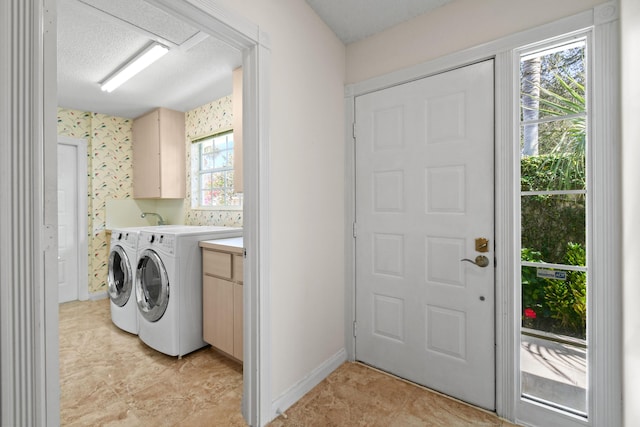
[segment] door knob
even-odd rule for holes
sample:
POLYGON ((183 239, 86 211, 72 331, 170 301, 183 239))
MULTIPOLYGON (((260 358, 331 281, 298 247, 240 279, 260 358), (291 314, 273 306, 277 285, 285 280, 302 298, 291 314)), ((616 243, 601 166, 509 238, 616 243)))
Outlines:
POLYGON ((486 256, 482 255, 478 255, 475 259, 476 260, 466 259, 468 258, 461 259, 461 262, 465 261, 476 265, 483 268, 488 266, 489 264, 489 260, 486 256))

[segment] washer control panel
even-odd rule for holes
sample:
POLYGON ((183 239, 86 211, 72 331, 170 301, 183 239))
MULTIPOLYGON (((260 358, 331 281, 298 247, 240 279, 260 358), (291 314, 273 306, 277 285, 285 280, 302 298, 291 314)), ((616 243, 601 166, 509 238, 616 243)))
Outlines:
POLYGON ((161 250, 166 253, 173 254, 175 250, 175 235, 167 235, 162 233, 146 232, 141 238, 151 247, 161 250))
POLYGON ((122 231, 115 231, 112 235, 112 242, 116 241, 118 245, 129 248, 135 250, 137 246, 138 242, 138 232, 122 231))

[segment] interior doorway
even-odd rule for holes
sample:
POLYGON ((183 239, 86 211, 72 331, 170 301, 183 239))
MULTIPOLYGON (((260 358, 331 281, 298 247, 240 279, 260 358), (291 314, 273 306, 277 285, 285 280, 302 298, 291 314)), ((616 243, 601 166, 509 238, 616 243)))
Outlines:
POLYGON ((84 300, 88 299, 87 276, 88 250, 87 237, 87 153, 86 140, 61 136, 58 139, 58 165, 66 165, 58 168, 58 303, 76 300, 84 300))
MULTIPOLYGON (((170 14, 201 29, 205 32, 239 50, 242 54, 243 78, 243 89, 244 173, 245 202, 244 243, 246 254, 244 265, 244 304, 245 346, 242 410, 245 420, 252 425, 263 425, 271 418, 268 359, 268 327, 269 309, 266 291, 269 285, 265 274, 266 268, 260 268, 260 251, 269 244, 267 232, 269 195, 266 186, 259 184, 266 181, 269 175, 268 148, 268 120, 265 114, 265 106, 269 105, 268 91, 269 55, 268 39, 252 24, 241 17, 229 14, 225 11, 207 4, 193 5, 190 1, 149 0, 148 2, 170 14)), ((47 417, 54 425, 59 411, 57 395, 59 382, 57 373, 58 355, 49 351, 45 356, 47 367, 47 417)), ((45 63, 48 70, 55 69, 56 51, 51 35, 45 34, 45 63)), ((53 349, 57 339, 51 335, 57 334, 57 317, 49 314, 45 337, 53 349)), ((44 101, 48 106, 55 105, 55 98, 48 94, 44 101)), ((58 311, 48 305, 47 311, 53 313, 58 311)), ((51 286, 52 278, 47 278, 46 287, 51 286)), ((51 107, 48 115, 56 114, 51 107)), ((51 79, 46 79, 50 85, 51 79)))

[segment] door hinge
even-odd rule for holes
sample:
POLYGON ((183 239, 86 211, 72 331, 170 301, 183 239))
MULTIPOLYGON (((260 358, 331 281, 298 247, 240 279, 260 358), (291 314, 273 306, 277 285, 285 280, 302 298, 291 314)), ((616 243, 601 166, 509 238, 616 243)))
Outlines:
MULTIPOLYGON (((41 227, 41 239, 42 251, 49 251, 56 247, 55 242, 55 232, 58 228, 54 226, 49 224, 47 224, 41 227)), ((57 250, 56 253, 57 255, 57 250)))
POLYGON ((246 258, 247 256, 247 252, 246 248, 243 248, 243 258, 247 259, 246 258))
POLYGON ((352 124, 352 137, 355 141, 356 137, 356 124, 354 121, 352 124))
POLYGON ((357 335, 357 322, 355 321, 353 321, 353 336, 356 337, 357 335))
POLYGON ((352 230, 353 238, 356 238, 357 236, 357 224, 354 222, 352 225, 352 230))

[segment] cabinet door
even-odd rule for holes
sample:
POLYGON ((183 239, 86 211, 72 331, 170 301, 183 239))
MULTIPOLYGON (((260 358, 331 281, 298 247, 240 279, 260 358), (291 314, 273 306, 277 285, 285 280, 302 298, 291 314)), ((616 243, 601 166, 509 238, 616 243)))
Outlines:
POLYGON ((242 283, 243 281, 243 256, 241 255, 233 255, 233 278, 235 282, 242 283))
POLYGON ((233 326, 234 346, 233 356, 243 362, 243 285, 236 283, 233 285, 234 289, 233 306, 234 304, 234 322, 233 326))
POLYGON ((160 197, 165 198, 184 198, 186 189, 185 156, 186 145, 185 134, 185 122, 184 113, 163 108, 159 108, 160 148, 160 197))
POLYGON ((232 256, 231 254, 205 249, 202 251, 203 257, 203 272, 206 274, 230 280, 232 279, 232 256))
POLYGON ((234 305, 234 294, 233 283, 228 281, 205 275, 203 278, 203 336, 204 340, 224 352, 233 355, 234 348, 233 325, 234 317, 233 313, 234 305))
POLYGON ((156 110, 134 120, 132 128, 133 146, 133 193, 134 198, 153 198, 160 197, 160 157, 159 112, 156 110))

